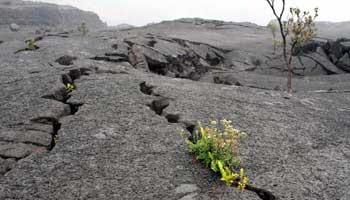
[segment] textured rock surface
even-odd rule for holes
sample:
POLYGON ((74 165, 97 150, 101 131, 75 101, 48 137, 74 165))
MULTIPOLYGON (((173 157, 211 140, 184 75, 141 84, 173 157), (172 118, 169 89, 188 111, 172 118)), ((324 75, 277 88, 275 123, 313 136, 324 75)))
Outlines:
POLYGON ((284 91, 286 79, 280 69, 269 69, 269 62, 273 58, 268 32, 262 28, 249 24, 194 21, 188 20, 168 22, 127 31, 100 31, 84 37, 74 33, 67 33, 65 38, 55 33, 37 42, 39 50, 12 53, 23 47, 24 36, 10 35, 0 46, 0 141, 0 199, 192 199, 233 199, 256 200, 260 199, 255 193, 238 191, 220 182, 219 177, 195 161, 179 133, 183 129, 191 131, 199 120, 205 123, 212 119, 232 119, 237 128, 248 133, 248 137, 241 146, 242 160, 251 184, 269 191, 281 199, 307 199, 311 200, 350 199, 348 188, 350 181, 350 123, 350 74, 301 76, 293 78, 293 87, 296 91, 292 97, 286 98, 284 91), (213 84, 216 74, 226 74, 232 80, 236 80, 244 86, 213 84), (207 71, 199 73, 198 82, 187 76, 176 78, 177 74, 191 70, 196 71, 196 67, 205 67, 207 71), (72 66, 60 65, 54 61, 63 55, 77 57, 72 66), (152 57, 152 63, 163 64, 169 73, 156 73, 148 66, 152 57), (75 90, 71 93, 65 93, 63 89, 67 82, 74 84, 75 90), (252 48, 259 43, 261 48, 252 48), (96 55, 105 58, 95 59, 96 55))
POLYGON ((0 0, 0 25, 9 25, 13 23, 17 24, 21 26, 47 26, 67 28, 72 28, 76 29, 82 22, 85 22, 89 28, 93 28, 93 29, 106 27, 106 25, 101 21, 97 15, 93 13, 80 10, 73 7, 67 6, 60 6, 52 4, 26 1, 16 0, 0 0))

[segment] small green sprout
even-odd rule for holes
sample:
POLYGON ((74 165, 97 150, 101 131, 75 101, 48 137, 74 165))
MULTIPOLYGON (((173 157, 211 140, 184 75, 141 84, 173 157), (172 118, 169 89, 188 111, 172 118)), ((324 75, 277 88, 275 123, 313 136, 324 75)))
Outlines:
POLYGON ((74 91, 75 87, 73 84, 68 83, 66 87, 68 93, 70 93, 74 91))
POLYGON ((25 47, 29 50, 35 50, 36 49, 35 44, 35 40, 33 39, 31 39, 27 41, 26 42, 27 47, 25 47))
POLYGON ((58 142, 58 135, 55 135, 54 138, 54 144, 56 145, 58 142))

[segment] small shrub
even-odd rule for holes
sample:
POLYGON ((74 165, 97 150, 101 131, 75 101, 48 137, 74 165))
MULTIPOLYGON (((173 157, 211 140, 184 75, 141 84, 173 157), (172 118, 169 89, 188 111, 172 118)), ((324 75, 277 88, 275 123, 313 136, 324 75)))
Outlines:
MULTIPOLYGON (((185 140, 189 147, 190 152, 196 155, 196 158, 204 163, 206 167, 210 167, 210 169, 221 174, 221 180, 225 182, 229 186, 234 186, 241 190, 245 190, 246 185, 248 182, 248 177, 244 175, 244 169, 240 167, 239 172, 235 172, 241 161, 239 157, 238 158, 239 151, 238 149, 240 140, 246 137, 245 133, 233 128, 231 121, 225 120, 221 120, 219 125, 215 120, 211 122, 210 126, 203 127, 199 121, 198 124, 199 130, 196 131, 192 141, 186 138, 185 140)), ((182 131, 181 135, 184 135, 184 131, 182 131)))

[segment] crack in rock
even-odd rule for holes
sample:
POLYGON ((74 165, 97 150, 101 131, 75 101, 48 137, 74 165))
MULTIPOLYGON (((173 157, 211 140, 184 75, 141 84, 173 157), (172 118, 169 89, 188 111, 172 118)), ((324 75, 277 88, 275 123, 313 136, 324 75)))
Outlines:
POLYGON ((117 63, 123 62, 127 62, 130 60, 124 57, 116 56, 111 57, 113 56, 96 56, 89 59, 93 60, 102 61, 117 63))
POLYGON ((161 98, 157 100, 154 100, 148 105, 156 114, 161 116, 163 112, 164 109, 170 105, 170 102, 168 98, 161 98))
POLYGON ((155 94, 153 90, 155 87, 156 86, 148 85, 145 81, 139 84, 140 90, 141 92, 147 95, 155 95, 155 94))
POLYGON ((73 65, 73 61, 78 59, 77 58, 77 57, 67 55, 63 55, 65 56, 59 57, 59 58, 55 60, 55 62, 60 64, 61 65, 70 66, 68 65, 73 65))
POLYGON ((178 123, 180 118, 180 115, 178 114, 168 114, 164 117, 168 120, 169 123, 178 123))
POLYGON ((34 49, 25 48, 21 49, 18 50, 13 53, 16 54, 17 54, 24 51, 34 51, 40 49, 40 47, 36 45, 34 45, 34 49))
MULTIPOLYGON (((51 139, 50 144, 47 146, 37 143, 29 141, 23 141, 19 143, 15 143, 11 146, 2 145, 1 148, 12 148, 13 150, 10 149, 5 151, 3 156, 1 153, 0 157, 7 159, 13 157, 7 157, 12 154, 16 160, 17 161, 26 157, 32 154, 48 150, 48 151, 52 151, 55 146, 56 146, 60 129, 62 124, 59 121, 60 118, 69 115, 73 115, 78 112, 80 107, 85 104, 78 102, 66 102, 71 96, 67 90, 65 86, 69 83, 74 85, 74 80, 78 79, 83 75, 89 75, 90 69, 84 68, 70 70, 67 74, 63 74, 61 77, 61 82, 64 86, 58 88, 51 94, 43 95, 42 98, 58 101, 69 106, 69 112, 64 114, 58 114, 56 117, 56 114, 45 116, 41 116, 33 118, 30 121, 35 124, 42 124, 39 126, 48 125, 52 126, 50 131, 51 139), (18 147, 23 149, 17 152, 16 149, 18 145, 23 145, 18 147), (11 154, 6 154, 6 152, 10 152, 11 154)), ((5 174, 13 168, 6 167, 5 165, 1 165, 4 169, 0 168, 0 174, 5 174)))
MULTIPOLYGON (((180 123, 180 114, 172 114, 170 113, 163 116, 163 112, 165 108, 166 108, 170 105, 170 101, 168 97, 163 97, 158 99, 154 100, 150 104, 146 105, 149 106, 157 115, 165 117, 169 123, 180 123)), ((255 193, 263 200, 279 200, 279 198, 273 195, 272 192, 268 191, 264 189, 258 188, 250 185, 246 185, 246 189, 255 193)), ((192 123, 183 120, 182 124, 185 125, 186 129, 190 134, 191 135, 187 138, 191 141, 194 142, 194 143, 200 139, 200 134, 195 134, 196 132, 196 125, 192 123)), ((154 89, 155 87, 156 86, 149 85, 145 82, 143 82, 139 84, 140 88, 140 91, 145 94, 150 96, 154 95, 153 87, 154 89)), ((237 187, 238 183, 238 182, 236 184, 237 187)))

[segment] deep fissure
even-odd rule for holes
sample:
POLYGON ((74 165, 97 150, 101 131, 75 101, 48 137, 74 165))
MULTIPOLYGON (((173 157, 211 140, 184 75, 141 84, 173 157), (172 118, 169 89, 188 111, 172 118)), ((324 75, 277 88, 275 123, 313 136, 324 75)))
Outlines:
MULTIPOLYGON (((74 89, 76 89, 76 86, 74 85, 74 81, 78 79, 82 76, 85 75, 89 75, 88 71, 92 71, 90 69, 84 68, 80 68, 78 69, 73 69, 71 70, 66 74, 61 75, 61 80, 62 84, 66 87, 60 87, 59 89, 55 90, 53 94, 51 94, 43 95, 42 98, 50 99, 53 100, 58 101, 69 106, 70 110, 70 115, 74 115, 78 112, 80 107, 84 105, 84 103, 68 102, 67 102, 71 95, 67 88, 68 84, 72 84, 74 89)), ((33 122, 40 123, 46 123, 51 122, 52 127, 51 138, 51 142, 49 147, 48 148, 49 151, 53 150, 53 149, 56 145, 58 141, 59 130, 60 130, 62 125, 59 121, 59 119, 49 118, 45 117, 39 118, 41 117, 34 119, 32 119, 33 122)))
MULTIPOLYGON (((153 100, 152 103, 147 105, 148 106, 158 115, 165 117, 169 123, 179 123, 180 118, 180 114, 168 114, 164 116, 161 114, 163 114, 163 110, 169 106, 170 102, 168 98, 162 97, 164 98, 156 99, 158 100, 153 100)), ((279 198, 274 195, 270 191, 252 186, 247 184, 246 186, 246 190, 256 193, 260 199, 265 200, 278 200, 279 198)), ((200 136, 195 134, 196 130, 196 125, 189 123, 182 123, 190 134, 188 138, 189 140, 193 142, 199 139, 200 136)), ((140 88, 140 91, 145 94, 148 95, 152 96, 153 94, 153 89, 155 86, 148 85, 146 82, 143 82, 139 84, 140 88)))

